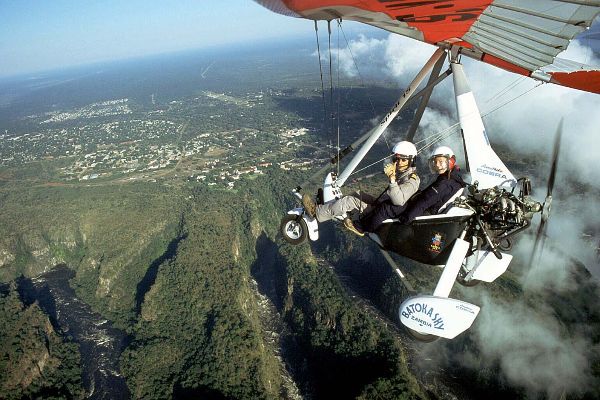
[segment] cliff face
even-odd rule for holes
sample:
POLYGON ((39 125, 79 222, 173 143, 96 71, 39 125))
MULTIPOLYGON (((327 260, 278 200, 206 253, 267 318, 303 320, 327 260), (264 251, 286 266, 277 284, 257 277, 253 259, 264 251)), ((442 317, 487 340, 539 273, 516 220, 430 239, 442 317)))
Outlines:
POLYGON ((74 188, 56 187, 15 190, 9 196, 5 196, 0 218, 0 280, 9 281, 21 275, 35 277, 58 264, 65 264, 77 271, 73 283, 79 296, 122 327, 126 327, 135 316, 132 310, 135 303, 136 286, 143 278, 150 264, 164 252, 169 242, 177 231, 181 209, 178 191, 170 192, 166 188, 141 185, 130 185, 124 188, 104 187, 74 188))
MULTIPOLYGON (((276 171, 271 175, 236 184, 236 191, 213 190, 200 186, 167 187, 147 184, 81 188, 37 188, 5 196, 0 218, 0 275, 5 282, 22 274, 33 277, 55 264, 65 263, 77 273, 71 282, 79 297, 131 335, 131 342, 121 357, 121 369, 134 398, 224 397, 229 398, 297 398, 300 394, 313 398, 348 397, 443 398, 449 387, 464 398, 491 393, 505 382, 485 374, 494 368, 481 360, 488 349, 476 328, 452 343, 445 341, 422 347, 409 341, 394 325, 396 310, 404 295, 399 280, 384 263, 374 245, 333 230, 332 224, 322 224, 322 240, 311 245, 287 246, 276 237, 282 211, 291 208, 280 188, 294 186, 276 171), (430 348, 447 358, 422 369, 423 360, 433 359, 430 348), (466 352, 480 362, 466 363, 456 357, 466 352), (443 368, 451 369, 464 378, 450 378, 443 368), (475 389, 467 380, 480 382, 475 389)), ((48 377, 45 371, 60 370, 69 351, 59 356, 52 352, 52 337, 46 322, 29 322, 28 318, 42 311, 17 306, 15 325, 41 334, 28 341, 27 351, 3 365, 7 397, 17 396, 48 377)), ((426 291, 435 284, 439 271, 412 265, 407 272, 414 284, 426 291)), ((513 298, 522 290, 514 277, 508 276, 487 289, 500 300, 513 298)), ((553 307, 566 318, 571 291, 554 297, 553 307)), ((6 341, 29 337, 8 326, 1 331, 6 341)), ((584 318, 599 319, 592 307, 580 307, 586 310, 573 322, 581 328, 584 318)), ((588 302, 598 297, 592 284, 585 285, 588 302)), ((64 382, 55 379, 52 387, 64 388, 64 382)), ((508 395, 525 394, 519 389, 505 391, 508 395)), ((478 292, 454 293, 461 299, 478 292)), ((590 377, 597 376, 597 357, 593 368, 590 377)), ((592 334, 594 344, 599 336, 592 334)))
POLYGON ((0 398, 36 398, 49 397, 50 395, 69 398, 84 398, 84 392, 82 386, 77 345, 64 341, 60 335, 55 332, 48 318, 35 303, 27 307, 22 304, 13 285, 9 292, 4 295, 0 295, 0 312, 2 317, 0 321, 0 394, 0 398))
POLYGON ((279 398, 284 390, 282 383, 282 366, 275 353, 275 348, 265 340, 264 331, 269 328, 262 325, 260 314, 260 299, 249 274, 250 266, 256 257, 254 245, 261 223, 255 218, 256 202, 241 191, 234 196, 226 192, 213 193, 199 189, 192 192, 190 203, 184 213, 181 239, 158 267, 154 281, 144 297, 139 319, 132 329, 135 339, 123 355, 123 370, 136 397, 151 398, 221 396, 228 398, 279 398))
MULTIPOLYGON (((169 188, 153 185, 129 185, 124 187, 54 188, 31 189, 5 196, 3 209, 0 213, 2 280, 9 281, 21 275, 36 276, 57 264, 66 264, 77 272, 72 283, 79 297, 132 334, 132 344, 123 356, 123 368, 132 392, 137 396, 159 398, 216 393, 239 398, 279 398, 282 392, 293 392, 293 385, 286 389, 282 386, 283 362, 276 357, 277 345, 267 342, 259 304, 260 295, 249 273, 251 265, 256 258, 255 244, 258 236, 264 234, 258 201, 249 197, 249 192, 234 193, 185 188, 169 188)), ((36 360, 48 366, 53 362, 32 347, 23 361, 36 360)), ((11 377, 35 377, 35 368, 25 374, 19 365, 10 364, 11 377)), ((5 331, 9 339, 13 331, 5 331)))
MULTIPOLYGON (((302 394, 319 397, 340 393, 356 396, 371 384, 395 388, 412 396, 421 396, 417 384, 407 371, 399 344, 355 307, 330 270, 317 266, 308 246, 279 249, 276 239, 281 210, 287 207, 280 192, 285 176, 276 174, 239 185, 237 191, 211 191, 201 187, 170 188, 136 185, 119 188, 47 188, 19 193, 7 198, 7 211, 0 215, 4 234, 2 244, 4 264, 0 267, 5 281, 20 275, 35 276, 55 264, 65 263, 77 272, 72 284, 81 298, 131 334, 131 343, 122 356, 122 370, 134 397, 157 398, 200 396, 220 396, 232 398, 295 398, 302 394), (33 200, 44 196, 43 206, 33 200)), ((43 360, 43 353, 31 352, 31 359, 43 360)))

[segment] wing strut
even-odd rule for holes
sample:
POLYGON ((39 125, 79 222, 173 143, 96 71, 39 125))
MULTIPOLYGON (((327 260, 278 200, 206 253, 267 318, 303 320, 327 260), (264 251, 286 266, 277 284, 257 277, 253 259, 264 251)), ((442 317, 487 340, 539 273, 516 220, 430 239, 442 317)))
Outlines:
MULTIPOLYGON (((340 153, 330 160, 330 164, 336 164, 348 154, 353 151, 370 137, 373 132, 378 127, 375 127, 362 136, 354 142, 339 152, 340 153)), ((452 74, 452 70, 449 67, 448 69, 436 78, 436 79, 406 101, 405 106, 413 102, 426 95, 427 92, 431 90, 447 77, 452 74)), ((308 186, 309 182, 310 182, 317 177, 322 177, 331 168, 328 163, 316 172, 300 185, 292 190, 294 194, 295 194, 300 192, 302 188, 308 186)))
POLYGON ((420 103, 418 108, 415 113, 413 120, 406 137, 405 140, 412 142, 414 138, 417 129, 420 124, 421 119, 424 112, 432 94, 434 86, 430 85, 435 82, 435 78, 439 75, 444 62, 444 58, 440 58, 435 65, 429 79, 427 88, 429 88, 423 95, 420 103))
POLYGON ((408 86, 401 96, 381 122, 371 131, 370 135, 358 152, 342 172, 337 180, 338 188, 342 186, 365 156, 399 112, 405 105, 407 101, 415 92, 417 88, 434 66, 437 61, 445 56, 445 49, 438 48, 408 86))
MULTIPOLYGON (((435 86, 436 86, 441 82, 447 77, 452 74, 451 68, 449 68, 436 78, 424 88, 417 93, 411 97, 406 101, 405 106, 408 105, 431 92, 435 86)), ((334 164, 340 161, 346 155, 351 152, 361 144, 366 141, 377 127, 375 127, 362 136, 350 145, 348 146, 340 152, 340 157, 336 157, 332 158, 331 163, 334 164)))

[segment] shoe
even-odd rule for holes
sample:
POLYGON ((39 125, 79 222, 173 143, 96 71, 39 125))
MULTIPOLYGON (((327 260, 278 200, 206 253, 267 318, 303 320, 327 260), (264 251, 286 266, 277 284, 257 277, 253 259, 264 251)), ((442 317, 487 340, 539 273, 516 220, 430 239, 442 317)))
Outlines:
POLYGON ((303 194, 302 199, 302 203, 305 211, 311 218, 315 218, 316 216, 316 204, 308 194, 303 194))
POLYGON ((345 218, 343 222, 346 229, 347 229, 352 232, 361 237, 365 236, 365 233, 356 227, 353 222, 350 218, 345 218))

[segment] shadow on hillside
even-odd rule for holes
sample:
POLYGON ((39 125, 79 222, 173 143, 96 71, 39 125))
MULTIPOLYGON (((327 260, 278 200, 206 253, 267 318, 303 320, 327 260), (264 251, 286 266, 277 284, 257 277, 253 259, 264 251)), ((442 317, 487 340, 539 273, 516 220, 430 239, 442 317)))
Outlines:
POLYGON ((285 322, 281 316, 283 312, 284 300, 287 293, 287 276, 286 267, 282 264, 284 258, 279 251, 279 246, 263 232, 257 240, 255 247, 257 258, 251 267, 251 273, 257 283, 259 292, 268 297, 277 310, 277 317, 279 321, 275 324, 279 334, 279 349, 285 368, 301 392, 302 397, 308 397, 312 389, 312 382, 308 381, 307 361, 304 355, 304 350, 298 343, 294 334, 290 332, 285 322))
POLYGON ((256 260, 251 267, 251 273, 257 282, 259 290, 263 295, 267 296, 279 311, 281 311, 284 293, 285 288, 281 281, 285 279, 285 270, 277 265, 280 255, 278 245, 267 237, 264 231, 258 238, 256 242, 255 249, 257 256, 256 260))
MULTIPOLYGON (((349 353, 343 348, 344 344, 340 343, 341 348, 319 345, 317 336, 325 334, 330 329, 322 326, 314 326, 314 332, 311 327, 314 322, 312 313, 317 304, 312 304, 308 298, 298 298, 296 292, 292 295, 293 299, 287 299, 288 295, 289 273, 285 257, 280 253, 278 245, 263 234, 258 238, 256 246, 257 260, 252 266, 251 272, 258 284, 259 291, 270 299, 276 307, 280 315, 285 315, 280 335, 280 344, 282 358, 290 374, 305 396, 313 398, 355 398, 370 383, 381 377, 390 378, 390 373, 395 367, 387 355, 375 352, 349 353), (304 331, 288 331, 294 323, 286 319, 296 317, 305 319, 304 331)), ((323 242, 319 241, 319 247, 323 246, 322 252, 332 254, 333 249, 340 249, 338 241, 324 240, 336 236, 329 231, 336 228, 331 224, 323 224, 323 242)), ((376 278, 377 283, 371 290, 376 291, 387 275, 384 270, 380 279, 371 269, 369 282, 376 278)), ((327 334, 336 335, 337 328, 327 334)))
MULTIPOLYGON (((401 328, 397 312, 400 305, 410 294, 406 289, 396 274, 386 261, 375 243, 366 238, 359 238, 343 231, 346 229, 336 223, 320 224, 320 239, 312 244, 315 254, 325 255, 327 261, 333 268, 343 287, 352 295, 357 295, 360 301, 374 307, 392 323, 401 328)), ((412 266, 394 257, 405 273, 412 266)))
MULTIPOLYGON (((37 301, 40 307, 48 316, 52 326, 57 331, 61 331, 60 325, 58 321, 57 306, 54 297, 50 291, 49 283, 45 283, 39 287, 36 287, 31 279, 23 276, 16 279, 17 290, 19 294, 19 297, 24 306, 28 307, 37 301)), ((60 265, 56 267, 58 268, 64 269, 66 277, 64 282, 66 282, 76 274, 73 271, 68 269, 65 265, 60 265)))
POLYGON ((187 232, 173 239, 168 245, 166 250, 162 255, 152 262, 143 278, 138 284, 136 288, 135 305, 135 312, 137 316, 140 312, 146 294, 151 288, 155 282, 160 266, 166 261, 171 259, 175 256, 179 243, 187 237, 187 232))

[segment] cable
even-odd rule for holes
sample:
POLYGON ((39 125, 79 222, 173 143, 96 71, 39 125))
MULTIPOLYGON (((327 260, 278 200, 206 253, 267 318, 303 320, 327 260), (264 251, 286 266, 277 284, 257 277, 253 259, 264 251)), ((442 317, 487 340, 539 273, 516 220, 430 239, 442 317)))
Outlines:
POLYGON ((333 111, 334 110, 333 103, 333 83, 332 66, 331 43, 331 23, 330 25, 331 20, 327 20, 328 32, 328 44, 329 64, 330 98, 330 107, 331 113, 330 117, 331 121, 331 134, 333 135, 335 128, 334 114, 333 111))
POLYGON ((319 64, 320 74, 321 88, 323 108, 323 131, 327 130, 326 129, 327 113, 326 109, 326 105, 324 89, 324 84, 321 58, 318 31, 317 21, 316 20, 314 21, 315 27, 316 38, 319 64))
POLYGON ((497 93, 486 101, 486 103, 488 103, 498 98, 503 96, 506 93, 511 90, 526 79, 528 77, 524 76, 520 76, 511 83, 497 93))
MULTIPOLYGON (((428 138, 426 138, 418 142, 415 142, 415 146, 432 138, 435 139, 430 143, 421 148, 418 152, 419 152, 448 137, 455 133, 455 131, 445 136, 444 135, 446 132, 459 126, 461 122, 458 122, 443 130, 444 131, 439 132, 428 138)), ((543 82, 538 82, 536 85, 515 97, 501 104, 487 112, 481 115, 481 119, 485 118, 496 111, 523 96, 543 84, 543 82)))
MULTIPOLYGON (((347 38, 341 26, 341 18, 340 20, 340 27, 346 43, 346 45, 351 56, 354 66, 361 81, 362 86, 366 88, 365 81, 361 73, 355 58, 353 54, 347 38)), ((371 107, 374 116, 376 116, 376 112, 371 98, 365 89, 365 93, 371 107)), ((389 150, 391 147, 387 139, 386 131, 382 136, 385 142, 389 150)), ((339 52, 339 46, 338 49, 339 52)))
MULTIPOLYGON (((341 18, 339 24, 342 34, 344 37, 346 44, 347 47, 358 75, 361 81, 361 84, 366 88, 365 80, 364 79, 361 73, 346 36, 342 26, 341 25, 341 18)), ((366 96, 372 109, 374 115, 375 117, 376 113, 374 105, 370 97, 366 91, 366 96)), ((388 146, 389 148, 389 143, 388 146)))
MULTIPOLYGON (((459 132, 459 130, 455 130, 455 128, 460 127, 460 121, 454 124, 433 135, 416 142, 414 142, 415 146, 416 146, 424 142, 431 141, 419 149, 417 153, 421 153, 428 148, 445 139, 459 132)), ((538 82, 536 85, 515 97, 501 104, 482 115, 481 118, 485 118, 496 111, 521 97, 543 84, 543 82, 538 82)), ((387 156, 375 162, 353 172, 351 176, 368 168, 384 160, 387 156)))
MULTIPOLYGON (((340 38, 340 33, 339 35, 341 24, 341 20, 342 19, 338 20, 337 41, 338 41, 337 46, 338 51, 336 60, 337 64, 337 111, 336 115, 337 119, 337 143, 336 147, 337 153, 337 159, 341 158, 340 157, 340 104, 341 100, 340 79, 340 59, 339 54, 340 44, 339 46, 340 38)), ((340 163, 338 162, 336 165, 336 171, 338 177, 339 175, 340 163)))

